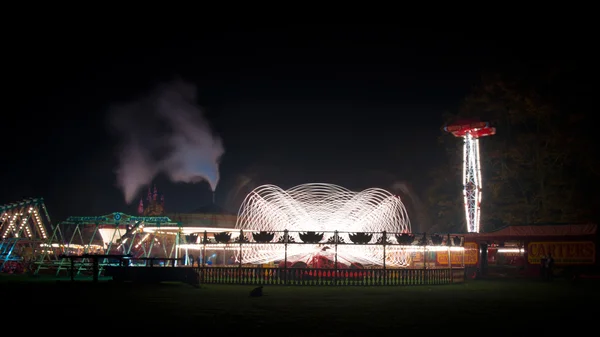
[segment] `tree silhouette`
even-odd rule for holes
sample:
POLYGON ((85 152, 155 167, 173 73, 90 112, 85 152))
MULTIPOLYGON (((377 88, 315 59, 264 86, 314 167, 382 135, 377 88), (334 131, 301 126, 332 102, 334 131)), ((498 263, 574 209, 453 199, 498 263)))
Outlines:
MULTIPOLYGON (((586 190, 598 176, 597 156, 590 156, 591 143, 587 141, 586 123, 593 123, 585 114, 578 111, 563 111, 534 84, 498 76, 486 77, 464 101, 457 116, 446 115, 446 122, 456 118, 478 117, 490 122, 497 127, 497 135, 481 140, 483 187, 482 227, 487 231, 509 224, 524 224, 550 222, 572 222, 589 221, 593 216, 590 212, 594 200, 586 196, 586 190)), ((445 229, 455 228, 464 213, 458 204, 462 205, 461 185, 462 165, 462 142, 449 135, 443 135, 439 141, 446 149, 448 160, 442 168, 435 168, 429 193, 430 205, 434 209, 445 229)))

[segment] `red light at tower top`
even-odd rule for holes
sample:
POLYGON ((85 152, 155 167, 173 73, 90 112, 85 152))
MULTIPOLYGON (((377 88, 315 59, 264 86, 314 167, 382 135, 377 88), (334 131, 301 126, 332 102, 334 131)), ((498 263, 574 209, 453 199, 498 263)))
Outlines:
POLYGON ((444 127, 444 131, 448 132, 457 137, 465 137, 469 133, 473 138, 477 138, 494 135, 496 131, 495 127, 491 127, 489 123, 475 120, 465 120, 453 123, 444 127))
POLYGON ((465 212, 468 232, 473 232, 478 233, 480 230, 480 214, 482 191, 481 162, 480 159, 479 138, 481 137, 494 135, 497 130, 488 123, 477 120, 463 120, 448 125, 444 127, 444 131, 451 133, 453 135, 464 139, 463 152, 463 191, 465 212))

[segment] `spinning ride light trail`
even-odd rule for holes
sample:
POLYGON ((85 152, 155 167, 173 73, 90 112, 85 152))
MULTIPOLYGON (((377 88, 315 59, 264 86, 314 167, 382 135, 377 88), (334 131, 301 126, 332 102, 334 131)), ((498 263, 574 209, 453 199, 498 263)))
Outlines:
MULTIPOLYGON (((373 243, 382 236, 381 232, 396 233, 411 233, 410 221, 405 208, 400 198, 382 189, 372 188, 359 192, 354 192, 336 185, 323 183, 302 184, 286 191, 274 185, 263 185, 250 192, 241 205, 236 225, 237 229, 255 232, 272 232, 277 234, 274 241, 283 236, 283 231, 288 229, 290 237, 301 243, 300 232, 312 232, 321 233, 339 231, 339 237, 346 242, 351 242, 348 234, 360 232, 376 232, 370 242, 373 243)), ((338 245, 338 258, 343 261, 373 264, 383 264, 383 245, 338 245)), ((283 259, 284 253, 280 244, 258 244, 242 251, 242 260, 246 263, 264 263, 283 259)), ((327 238, 325 237, 316 244, 288 244, 288 258, 294 260, 322 251, 327 245, 327 238)), ((386 264, 400 266, 406 264, 406 257, 397 246, 398 254, 390 254, 386 256, 386 264)), ((323 256, 332 252, 318 253, 323 256)), ((389 252, 393 253, 391 247, 389 252)))
POLYGON ((463 121, 445 126, 444 130, 455 136, 464 139, 463 152, 463 192, 465 212, 468 232, 480 233, 481 204, 482 190, 481 165, 480 157, 479 138, 481 137, 494 135, 496 130, 494 127, 490 127, 489 122, 471 121, 463 121))

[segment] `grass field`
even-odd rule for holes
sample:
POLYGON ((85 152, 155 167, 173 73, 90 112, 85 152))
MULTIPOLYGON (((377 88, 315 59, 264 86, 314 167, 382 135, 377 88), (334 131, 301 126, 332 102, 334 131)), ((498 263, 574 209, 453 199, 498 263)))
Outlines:
POLYGON ((140 285, 103 282, 97 284, 23 280, 19 277, 1 276, 0 282, 4 300, 3 320, 35 322, 26 326, 29 331, 52 332, 60 326, 63 331, 85 328, 88 333, 100 328, 103 333, 109 333, 112 325, 121 336, 124 331, 154 331, 161 334, 169 328, 178 335, 194 330, 194 335, 214 335, 218 332, 224 336, 314 336, 359 335, 380 332, 402 335, 417 333, 426 336, 442 333, 470 335, 478 331, 488 336, 521 335, 530 332, 555 335, 596 328, 598 317, 599 283, 574 284, 558 280, 550 283, 533 280, 470 281, 460 285, 399 287, 266 287, 262 298, 249 298, 250 286, 204 286, 197 288, 182 284, 140 285), (52 322, 56 326, 50 329, 46 322, 52 322))

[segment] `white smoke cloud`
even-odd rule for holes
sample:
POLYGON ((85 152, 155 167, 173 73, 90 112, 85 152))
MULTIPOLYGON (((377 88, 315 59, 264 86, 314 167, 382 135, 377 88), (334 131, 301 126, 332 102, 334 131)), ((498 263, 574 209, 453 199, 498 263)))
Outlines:
POLYGON ((113 106, 109 113, 111 125, 119 140, 120 149, 117 173, 117 182, 124 195, 125 201, 130 204, 142 188, 148 185, 160 173, 164 173, 174 182, 195 183, 206 180, 214 192, 219 180, 219 161, 224 152, 222 141, 214 132, 204 117, 201 109, 196 102, 197 89, 194 85, 181 80, 177 80, 158 86, 147 95, 127 103, 113 106))

